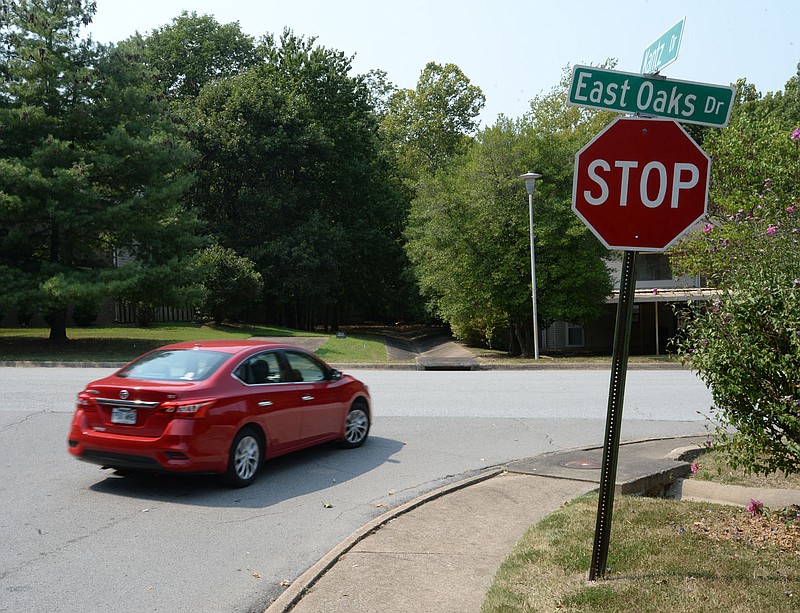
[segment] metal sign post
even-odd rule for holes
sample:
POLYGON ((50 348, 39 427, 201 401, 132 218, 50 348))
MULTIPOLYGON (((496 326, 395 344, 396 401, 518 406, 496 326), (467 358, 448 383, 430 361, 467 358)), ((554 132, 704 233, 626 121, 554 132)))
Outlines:
POLYGON ((608 549, 610 538, 623 405, 634 301, 636 251, 624 251, 619 301, 616 318, 606 429, 596 526, 589 580, 593 581, 597 578, 606 576, 608 549))

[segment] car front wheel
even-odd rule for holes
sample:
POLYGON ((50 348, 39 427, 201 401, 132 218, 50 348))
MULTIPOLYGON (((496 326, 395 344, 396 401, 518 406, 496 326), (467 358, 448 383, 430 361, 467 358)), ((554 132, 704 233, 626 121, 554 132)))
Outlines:
POLYGON ((348 413, 345 423, 345 433, 340 445, 346 448, 355 448, 363 445, 367 438, 370 427, 370 422, 367 410, 363 403, 357 402, 353 406, 348 413))
POLYGON ((239 488, 248 486, 253 482, 261 465, 263 454, 262 444, 256 432, 248 427, 238 432, 232 443, 229 454, 228 468, 225 474, 225 480, 230 486, 239 488))

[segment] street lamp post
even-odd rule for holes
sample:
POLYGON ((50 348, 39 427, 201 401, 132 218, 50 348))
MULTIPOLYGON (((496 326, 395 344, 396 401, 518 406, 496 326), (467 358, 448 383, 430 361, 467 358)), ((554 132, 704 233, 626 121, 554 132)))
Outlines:
POLYGON ((532 286, 533 337, 534 349, 534 359, 539 359, 540 355, 539 350, 537 306, 537 297, 535 267, 534 231, 533 218, 533 196, 536 179, 540 179, 542 175, 532 172, 528 172, 518 177, 524 180, 528 195, 529 213, 530 247, 531 274, 532 286))

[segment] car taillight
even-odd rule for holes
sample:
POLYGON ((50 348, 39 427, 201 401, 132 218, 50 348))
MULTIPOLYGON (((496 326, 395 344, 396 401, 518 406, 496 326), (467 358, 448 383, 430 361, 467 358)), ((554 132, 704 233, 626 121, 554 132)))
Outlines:
POLYGON ((162 404, 160 411, 166 413, 172 414, 176 417, 185 418, 204 418, 209 407, 214 404, 215 400, 187 400, 185 401, 169 401, 162 404))
POLYGON ((77 396, 77 408, 78 408, 84 411, 96 411, 97 407, 91 394, 85 391, 82 391, 77 396))

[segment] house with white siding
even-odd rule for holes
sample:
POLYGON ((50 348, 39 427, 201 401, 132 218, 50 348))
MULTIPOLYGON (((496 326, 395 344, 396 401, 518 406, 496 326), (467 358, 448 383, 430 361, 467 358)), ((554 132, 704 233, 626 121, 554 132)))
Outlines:
MULTIPOLYGON (((682 309, 687 303, 712 300, 717 292, 712 288, 704 287, 702 277, 673 276, 668 256, 660 253, 641 253, 637 255, 635 272, 636 280, 633 319, 630 344, 630 354, 659 355, 667 353, 670 339, 676 335, 681 327, 682 309)), ((614 292, 607 298, 605 313, 597 320, 585 325, 581 325, 560 321, 553 324, 540 335, 541 351, 610 354, 612 350, 621 276, 622 258, 611 257, 607 262, 614 284, 614 292)))

